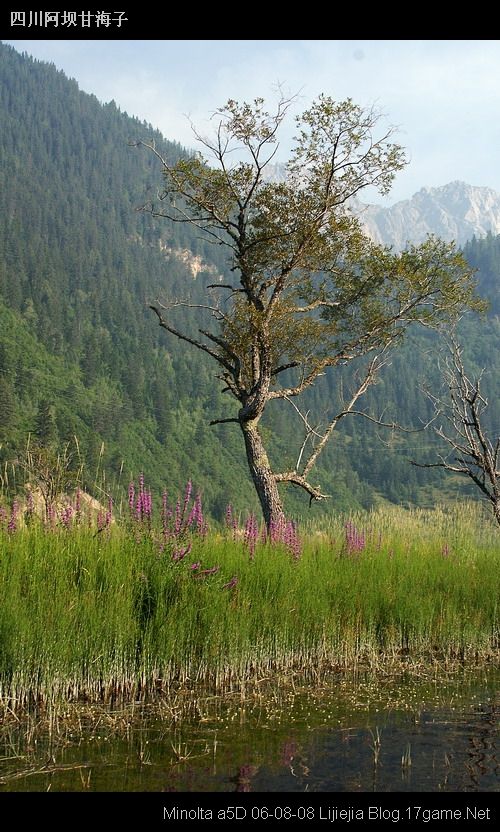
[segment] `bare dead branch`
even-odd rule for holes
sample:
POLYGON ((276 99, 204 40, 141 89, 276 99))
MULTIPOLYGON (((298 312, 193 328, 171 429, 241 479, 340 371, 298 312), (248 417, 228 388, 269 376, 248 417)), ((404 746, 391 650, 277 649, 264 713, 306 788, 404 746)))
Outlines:
POLYGON ((442 416, 445 422, 434 428, 435 435, 450 447, 451 458, 438 454, 438 461, 431 463, 411 462, 415 466, 425 468, 441 468, 447 471, 467 476, 475 484, 492 506, 495 519, 500 525, 500 473, 498 467, 500 436, 493 442, 486 433, 482 419, 483 414, 489 403, 481 392, 480 386, 484 369, 474 381, 467 375, 462 359, 462 348, 452 334, 449 341, 449 353, 444 366, 439 367, 449 392, 447 399, 426 390, 427 396, 435 411, 435 418, 442 416))
POLYGON ((240 292, 244 291, 240 287, 236 287, 229 284, 215 283, 217 284, 208 284, 206 289, 227 289, 234 293, 240 292))
POLYGON ((270 372, 273 377, 287 370, 300 366, 300 361, 293 361, 288 363, 281 365, 275 368, 270 372))
POLYGON ((320 440, 315 446, 303 468, 302 474, 305 478, 312 469, 340 420, 350 413, 354 408, 355 404, 373 382, 376 375, 386 361, 376 355, 371 359, 363 379, 351 397, 350 401, 344 407, 331 421, 320 440))
POLYGON ((228 320, 227 316, 222 311, 219 307, 215 307, 207 304, 197 304, 181 300, 174 300, 164 303, 157 300, 158 307, 166 311, 173 308, 180 307, 186 307, 192 309, 203 309, 211 312, 214 317, 219 320, 228 320))
POLYGON ((155 312, 159 320, 159 325, 167 331, 174 335, 181 340, 185 341, 196 347, 198 349, 206 353, 231 372, 233 371, 232 366, 219 354, 206 345, 184 334, 172 327, 165 321, 157 307, 150 305, 150 309, 155 312))
POLYGON ((422 427, 416 428, 407 428, 397 422, 386 422, 381 418, 373 416, 363 411, 353 410, 348 410, 349 415, 354 415, 362 417, 370 421, 379 426, 388 428, 398 432, 407 433, 417 433, 425 431, 434 421, 436 417, 434 416, 425 423, 422 427))
POLYGON ((320 300, 319 299, 305 306, 299 307, 291 307, 287 310, 287 314, 300 314, 309 312, 319 308, 335 308, 340 306, 340 302, 336 301, 320 300))
POLYGON ((310 503, 313 501, 320 501, 328 498, 331 495, 323 494, 318 487, 313 486, 307 481, 305 477, 299 474, 295 471, 289 471, 291 472, 278 473, 274 474, 275 482, 287 482, 300 487, 310 495, 310 503))

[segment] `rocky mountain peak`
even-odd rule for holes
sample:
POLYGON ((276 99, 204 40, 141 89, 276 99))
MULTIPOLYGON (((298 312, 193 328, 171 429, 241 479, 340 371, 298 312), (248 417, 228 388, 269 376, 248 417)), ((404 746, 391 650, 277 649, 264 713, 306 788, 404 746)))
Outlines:
POLYGON ((351 207, 359 216, 371 237, 377 242, 393 246, 397 250, 402 250, 409 243, 419 243, 424 241, 428 234, 433 234, 447 241, 454 241, 460 246, 473 237, 484 237, 490 232, 495 235, 500 233, 500 194, 490 188, 469 185, 460 181, 455 181, 441 187, 423 187, 410 199, 399 202, 388 208, 375 205, 364 205, 358 201, 351 207))

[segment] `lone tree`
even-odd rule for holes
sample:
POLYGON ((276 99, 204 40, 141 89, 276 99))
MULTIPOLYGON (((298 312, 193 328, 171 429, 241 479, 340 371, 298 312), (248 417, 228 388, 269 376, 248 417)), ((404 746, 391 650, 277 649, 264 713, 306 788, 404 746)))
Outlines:
POLYGON ((438 461, 433 463, 411 463, 420 467, 429 468, 440 467, 447 471, 468 477, 478 488, 484 498, 490 502, 496 520, 500 525, 500 435, 491 440, 486 427, 484 415, 489 403, 481 391, 481 382, 484 371, 475 379, 471 379, 466 372, 462 359, 462 348, 452 335, 449 342, 449 353, 441 369, 442 377, 448 390, 446 397, 427 390, 427 395, 433 406, 434 414, 432 421, 434 434, 447 446, 447 453, 437 455, 438 461))
POLYGON ((213 140, 194 134, 211 158, 210 163, 198 153, 171 165, 152 143, 138 142, 153 151, 161 162, 165 185, 157 203, 144 207, 153 214, 200 228, 208 239, 227 248, 233 280, 208 286, 207 303, 202 306, 213 314, 213 329, 199 329, 199 337, 190 337, 175 326, 174 308, 189 303, 160 301, 152 306, 164 330, 210 356, 219 367, 219 378, 239 405, 234 417, 212 420, 211 424, 237 423, 243 434, 248 464, 267 526, 284 518, 278 483, 291 483, 305 490, 312 501, 326 497, 308 477, 339 420, 351 412, 384 363, 389 349, 414 321, 429 325, 452 321, 466 307, 474 303, 471 269, 453 247, 433 238, 398 255, 372 242, 348 207, 350 200, 370 185, 387 194, 396 172, 406 164, 403 149, 392 141, 393 129, 378 134, 379 115, 348 100, 338 103, 323 95, 296 120, 298 131, 283 181, 272 181, 269 172, 278 147, 277 135, 292 102, 281 97, 273 113, 266 111, 263 98, 242 105, 230 99, 217 113, 213 140), (366 356, 366 366, 349 401, 320 431, 294 401, 328 370, 366 356), (301 417, 305 432, 294 470, 273 471, 258 426, 267 405, 280 399, 289 401, 301 417))

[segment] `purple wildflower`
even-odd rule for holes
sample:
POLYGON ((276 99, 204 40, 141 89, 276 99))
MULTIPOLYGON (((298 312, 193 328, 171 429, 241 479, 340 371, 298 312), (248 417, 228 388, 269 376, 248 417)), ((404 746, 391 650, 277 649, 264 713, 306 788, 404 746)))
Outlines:
POLYGON ((105 523, 106 527, 109 527, 112 521, 113 505, 113 500, 111 496, 108 499, 108 506, 105 518, 105 523))
POLYGON ((251 792, 251 779, 254 777, 258 770, 257 766, 248 765, 244 765, 239 768, 237 777, 236 778, 236 792, 243 793, 251 792))
POLYGON ((201 565, 201 562, 199 561, 190 566, 190 569, 191 571, 195 571, 199 569, 201 565))
POLYGON ((196 503, 193 503, 193 505, 191 508, 187 518, 184 522, 183 525, 183 529, 186 530, 190 527, 195 520, 196 516, 196 503))
POLYGON ((142 519, 142 495, 139 495, 136 501, 135 514, 137 522, 140 522, 142 519))
POLYGON ((360 552, 366 547, 366 541, 364 533, 359 531, 358 530, 352 521, 348 521, 345 525, 345 549, 348 555, 360 552))
POLYGON ((142 500, 142 515, 150 521, 152 516, 152 496, 150 491, 143 491, 141 496, 142 500))
POLYGON ((277 520, 271 518, 269 529, 268 538, 272 544, 276 544, 284 541, 284 536, 286 528, 286 522, 282 517, 277 520))
POLYGON ((9 522, 7 528, 8 533, 13 533, 16 531, 17 527, 18 502, 15 499, 12 504, 10 517, 9 522))
POLYGON ((191 496, 192 488, 192 484, 191 480, 188 480, 186 487, 183 506, 182 511, 182 521, 186 517, 186 513, 187 509, 191 496))
POLYGON ((97 515, 97 528, 99 532, 103 531, 106 527, 106 513, 102 511, 99 511, 97 515))
POLYGON ((178 562, 185 558, 190 552, 192 548, 192 543, 190 542, 186 547, 177 549, 173 551, 172 555, 172 559, 176 562, 178 562))
POLYGON ((297 526, 292 519, 286 523, 283 534, 283 542, 292 554, 294 560, 299 560, 302 550, 302 544, 298 534, 297 526))
POLYGON ((222 589, 231 589, 235 587, 238 583, 238 578, 237 576, 233 576, 231 580, 222 586, 222 589))
POLYGON ((53 502, 46 507, 46 514, 47 522, 51 525, 53 525, 56 518, 56 510, 53 502))
POLYGON ((175 518, 174 533, 177 537, 179 535, 181 530, 182 522, 181 506, 180 499, 177 499, 175 513, 175 518))
POLYGON ((244 540, 249 550, 250 558, 252 561, 255 555, 256 542, 257 544, 259 530, 257 520, 253 513, 251 513, 246 520, 244 532, 244 540))
POLYGON ((197 530, 199 535, 203 536, 207 533, 208 529, 207 523, 204 518, 201 499, 201 495, 199 492, 196 497, 195 504, 195 512, 194 519, 196 523, 197 530))
POLYGON ((134 482, 131 481, 128 488, 128 502, 131 516, 134 512, 135 500, 135 487, 134 482))
POLYGON ((60 517, 61 517, 61 521, 63 525, 66 529, 70 528, 74 510, 72 506, 68 505, 65 509, 62 510, 60 517))
POLYGON ((166 490, 162 493, 162 505, 161 514, 162 526, 162 530, 164 537, 167 537, 169 532, 168 527, 168 521, 171 516, 171 512, 168 506, 168 494, 166 490))
POLYGON ((234 540, 236 539, 238 531, 238 520, 231 504, 228 504, 226 509, 225 516, 225 523, 227 528, 232 530, 234 540))

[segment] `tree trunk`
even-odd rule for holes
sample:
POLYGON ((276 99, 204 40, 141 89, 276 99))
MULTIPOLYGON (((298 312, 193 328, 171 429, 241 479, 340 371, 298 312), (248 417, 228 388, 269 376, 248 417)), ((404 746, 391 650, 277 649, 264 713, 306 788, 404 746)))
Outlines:
POLYGON ((269 461, 258 430, 258 420, 239 421, 244 436, 247 459, 256 491, 258 495, 267 529, 269 530, 272 524, 278 524, 286 518, 284 512, 276 481, 270 466, 269 461))
POLYGON ((493 506, 494 514, 495 518, 499 525, 500 525, 500 498, 496 498, 493 502, 493 506))

